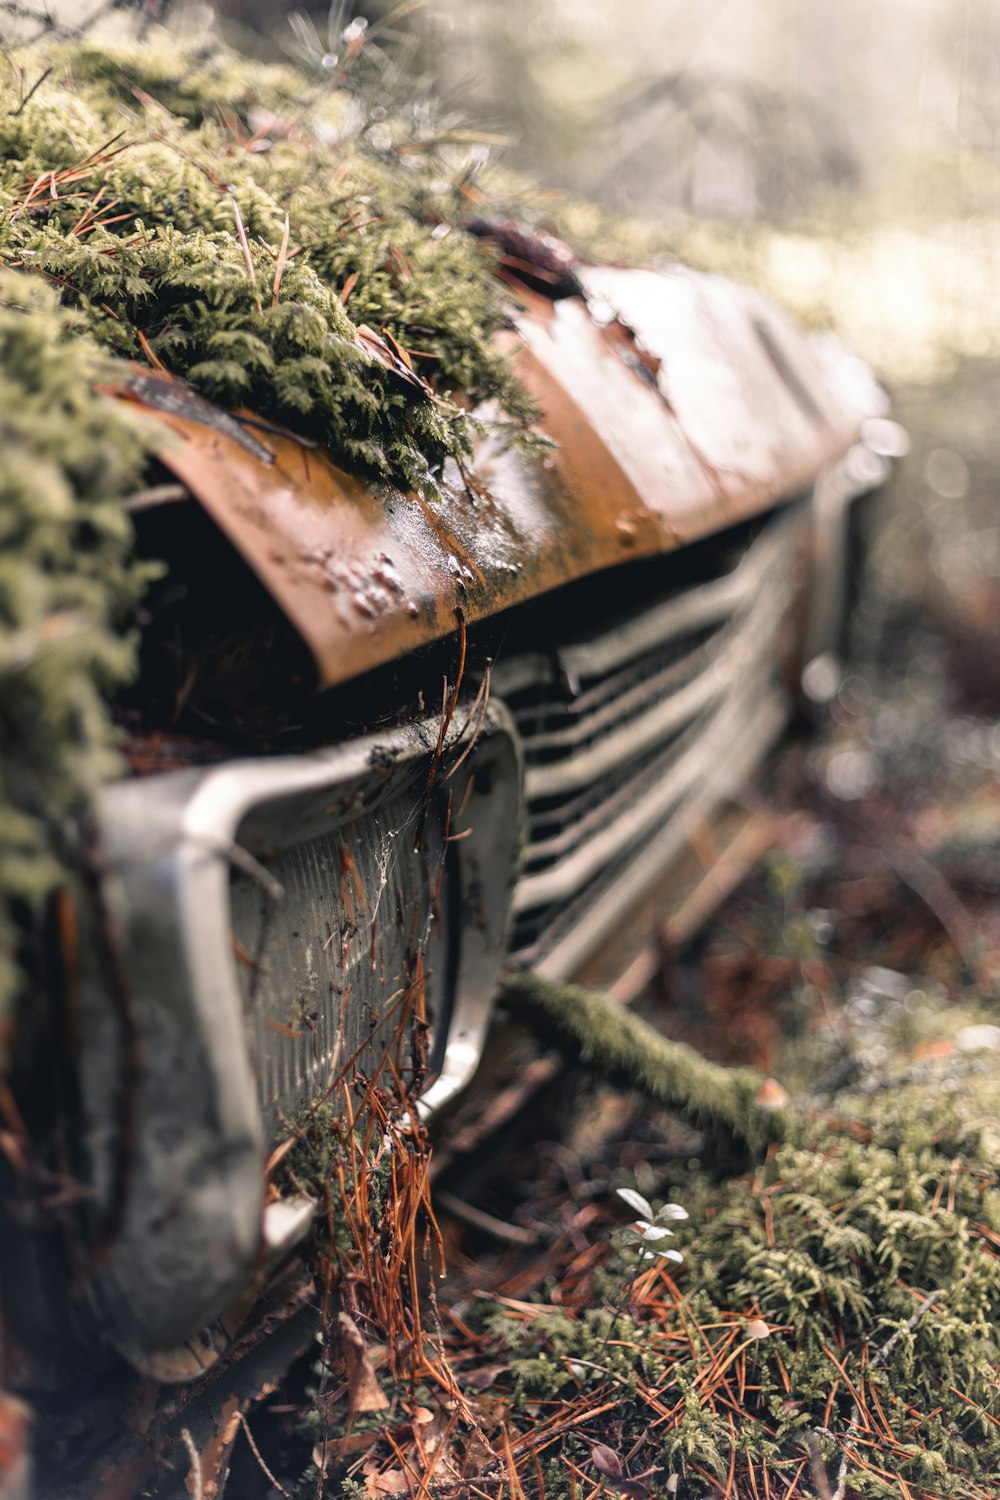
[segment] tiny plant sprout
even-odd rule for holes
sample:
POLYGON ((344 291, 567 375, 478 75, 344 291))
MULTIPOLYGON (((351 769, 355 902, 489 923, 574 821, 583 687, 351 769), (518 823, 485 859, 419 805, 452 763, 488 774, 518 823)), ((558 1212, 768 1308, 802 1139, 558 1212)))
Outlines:
POLYGON ((678 1204, 668 1203, 657 1209, 639 1192, 631 1188, 617 1188, 617 1193, 636 1217, 632 1223, 622 1226, 613 1233, 612 1238, 630 1272, 624 1279, 602 1346, 602 1352, 608 1345, 623 1310, 630 1301, 638 1279, 647 1262, 660 1258, 679 1264, 683 1263, 683 1254, 672 1248, 662 1248, 662 1242, 674 1237, 669 1223, 688 1219, 688 1212, 678 1204))
POLYGON ((617 1193, 639 1217, 624 1229, 623 1234, 632 1238, 627 1243, 636 1251, 640 1261, 660 1257, 678 1263, 683 1263, 683 1255, 675 1249, 662 1247, 661 1242, 673 1236, 673 1230, 668 1227, 669 1223, 688 1219, 688 1212, 678 1204, 666 1203, 656 1210, 643 1195, 631 1188, 618 1188, 617 1193))

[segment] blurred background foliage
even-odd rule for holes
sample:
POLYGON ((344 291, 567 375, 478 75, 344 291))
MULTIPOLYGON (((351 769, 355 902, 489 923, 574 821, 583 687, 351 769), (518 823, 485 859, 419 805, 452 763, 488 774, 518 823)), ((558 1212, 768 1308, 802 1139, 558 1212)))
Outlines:
MULTIPOLYGON (((235 39, 275 52, 337 54, 346 25, 391 20, 401 77, 417 99, 436 98, 435 117, 460 118, 482 130, 485 144, 471 148, 470 173, 511 168, 539 187, 522 212, 570 233, 587 250, 646 260, 670 253, 764 286, 811 323, 831 323, 890 378, 927 378, 946 373, 960 358, 1000 355, 1000 299, 994 296, 1000 264, 1000 9, 995 0, 726 0, 420 0, 343 0, 293 9, 272 0, 137 0, 144 17, 198 30, 219 25, 235 39), (570 205, 573 198, 600 204, 605 216, 570 205)), ((100 0, 56 0, 48 7, 74 24, 107 5, 100 0)))
MULTIPOLYGON (((833 324, 891 379, 921 379, 943 374, 960 358, 1000 355, 1000 8, 991 0, 738 0, 426 0, 397 17, 413 85, 489 133, 489 164, 515 169, 543 189, 525 211, 595 250, 648 260, 665 253, 741 276, 767 288, 807 320, 833 324), (569 199, 593 201, 607 216, 585 211, 569 199)), ((270 34, 279 46, 295 44, 287 10, 269 0, 220 0, 223 24, 270 34)), ((387 0, 305 7, 321 45, 335 50, 339 31, 358 13, 374 21, 396 8, 387 0)), ((187 24, 204 10, 189 4, 187 24)))
MULTIPOLYGON (((431 120, 476 127, 484 140, 467 147, 470 176, 507 171, 537 185, 519 204, 522 215, 563 230, 586 250, 648 261, 663 253, 753 280, 809 321, 833 324, 890 379, 925 379, 946 374, 960 359, 1000 355, 1000 301, 995 294, 1000 258, 1000 9, 994 0, 648 0, 342 0, 294 9, 272 0, 134 0, 143 17, 194 30, 216 27, 268 55, 335 56, 351 23, 383 23, 379 42, 396 61, 389 87, 409 89, 431 120)), ((49 9, 77 25, 108 0, 49 0, 49 9)))

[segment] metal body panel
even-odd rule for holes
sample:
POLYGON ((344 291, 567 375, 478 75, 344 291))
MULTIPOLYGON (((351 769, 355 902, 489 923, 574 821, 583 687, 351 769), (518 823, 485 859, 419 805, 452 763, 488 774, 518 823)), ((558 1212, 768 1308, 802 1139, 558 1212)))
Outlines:
POLYGON ((715 275, 703 275, 679 266, 665 272, 590 266, 581 275, 593 307, 632 330, 652 369, 657 390, 711 479, 729 520, 752 514, 792 490, 808 488, 823 464, 840 454, 857 435, 859 415, 853 397, 821 341, 812 340, 767 298, 715 275))
POLYGON ((155 414, 180 440, 166 446, 161 459, 199 500, 262 581, 309 647, 326 685, 349 679, 454 631, 457 610, 470 623, 622 561, 658 555, 765 509, 812 484, 825 465, 847 451, 878 403, 877 388, 849 378, 849 360, 830 343, 803 334, 767 300, 717 278, 681 270, 663 273, 590 266, 580 273, 589 298, 547 299, 522 289, 513 312, 515 331, 506 336, 519 374, 539 406, 538 428, 553 446, 528 459, 495 428, 479 443, 469 472, 448 463, 433 501, 353 477, 315 446, 270 430, 251 442, 232 419, 208 421, 203 403, 167 376, 146 373, 114 391, 155 414))

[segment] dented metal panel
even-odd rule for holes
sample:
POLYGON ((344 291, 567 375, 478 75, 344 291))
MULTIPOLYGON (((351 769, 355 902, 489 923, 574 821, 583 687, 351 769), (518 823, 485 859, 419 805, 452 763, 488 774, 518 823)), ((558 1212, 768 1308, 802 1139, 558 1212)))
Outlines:
POLYGON ((181 440, 163 451, 163 461, 202 503, 271 593, 310 648, 326 685, 348 679, 453 631, 458 610, 469 623, 621 561, 657 555, 747 517, 812 484, 823 466, 849 448, 868 412, 838 375, 835 358, 801 332, 767 300, 718 278, 681 270, 663 273, 583 266, 579 274, 587 296, 551 299, 519 289, 510 338, 520 376, 539 404, 541 430, 554 444, 544 456, 528 458, 493 435, 480 442, 469 474, 447 465, 435 502, 351 476, 316 446, 269 428, 248 434, 232 417, 208 421, 204 402, 167 377, 147 374, 115 392, 153 411, 181 440))
POLYGON ((678 265, 668 272, 625 271, 612 267, 589 267, 582 273, 593 315, 629 326, 654 366, 657 388, 725 500, 742 515, 780 494, 810 482, 822 462, 837 456, 856 435, 858 413, 822 343, 809 337, 768 298, 716 276, 700 275, 678 265))

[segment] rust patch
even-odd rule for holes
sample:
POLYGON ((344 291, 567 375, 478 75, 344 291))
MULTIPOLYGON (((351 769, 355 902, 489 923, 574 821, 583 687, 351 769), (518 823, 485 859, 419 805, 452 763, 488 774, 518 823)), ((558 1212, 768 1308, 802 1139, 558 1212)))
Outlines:
POLYGON ((856 439, 861 413, 853 407, 837 376, 836 362, 768 298, 715 276, 702 275, 679 266, 665 272, 630 271, 604 267, 587 267, 580 273, 594 318, 612 328, 621 324, 635 340, 662 400, 674 417, 690 449, 734 516, 748 516, 784 495, 810 484, 823 464, 842 453, 856 439))
POLYGON ((454 631, 456 609, 470 623, 622 561, 660 554, 766 509, 810 485, 825 464, 851 446, 866 413, 853 405, 838 377, 835 361, 763 298, 715 278, 679 270, 665 274, 600 267, 578 268, 587 296, 543 297, 521 287, 509 340, 522 379, 539 403, 542 430, 555 446, 531 460, 493 434, 480 443, 468 472, 447 464, 434 502, 350 475, 328 455, 265 423, 267 446, 248 434, 241 422, 164 377, 143 372, 111 392, 146 407, 183 440, 167 446, 161 460, 194 494, 263 582, 308 645, 325 685, 340 683, 454 631))

